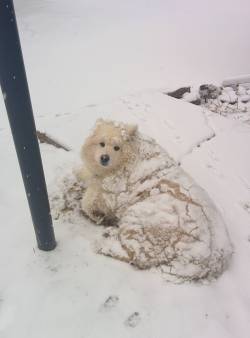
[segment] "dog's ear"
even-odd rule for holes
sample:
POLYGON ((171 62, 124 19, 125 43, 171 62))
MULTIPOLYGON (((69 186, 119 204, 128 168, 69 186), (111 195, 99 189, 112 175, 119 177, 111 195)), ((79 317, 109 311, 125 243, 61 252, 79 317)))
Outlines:
POLYGON ((129 124, 127 125, 126 126, 126 130, 128 134, 129 138, 133 137, 133 135, 134 137, 138 129, 138 126, 134 124, 129 124))
POLYGON ((95 127, 99 126, 99 125, 104 123, 104 119, 102 118, 98 118, 95 123, 95 127))

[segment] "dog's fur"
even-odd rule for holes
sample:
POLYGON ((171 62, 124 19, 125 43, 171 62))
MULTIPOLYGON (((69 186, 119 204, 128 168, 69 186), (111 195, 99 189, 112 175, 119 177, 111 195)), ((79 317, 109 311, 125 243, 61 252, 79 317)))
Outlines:
POLYGON ((137 125, 120 124, 118 125, 111 121, 106 121, 99 119, 96 123, 95 127, 91 135, 86 140, 81 150, 81 154, 84 164, 79 176, 87 184, 87 188, 82 200, 82 209, 94 222, 99 223, 103 222, 105 218, 109 220, 114 219, 114 215, 102 198, 102 183, 105 177, 112 175, 120 169, 125 167, 131 161, 135 160, 137 150, 135 144, 135 137, 137 130, 137 125), (106 166, 102 165, 101 160, 101 155, 107 155, 110 157, 110 161, 106 166))

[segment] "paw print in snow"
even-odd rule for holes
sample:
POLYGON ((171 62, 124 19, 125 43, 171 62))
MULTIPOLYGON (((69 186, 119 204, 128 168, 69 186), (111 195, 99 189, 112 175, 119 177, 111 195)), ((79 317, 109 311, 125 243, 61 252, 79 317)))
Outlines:
POLYGON ((250 202, 243 202, 242 205, 243 209, 248 213, 250 214, 250 202))
POLYGON ((102 305, 101 308, 102 312, 104 310, 108 310, 114 308, 117 304, 119 301, 119 297, 115 295, 112 295, 108 297, 102 305))
POLYGON ((139 312, 135 312, 133 313, 126 319, 125 324, 125 325, 129 327, 134 328, 138 325, 141 320, 141 318, 139 312))

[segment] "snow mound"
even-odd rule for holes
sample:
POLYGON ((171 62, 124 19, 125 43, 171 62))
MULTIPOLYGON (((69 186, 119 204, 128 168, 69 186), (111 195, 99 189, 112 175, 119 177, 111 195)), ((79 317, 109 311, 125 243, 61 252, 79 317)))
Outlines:
MULTIPOLYGON (((189 92, 185 92, 181 97, 180 95, 174 96, 178 99, 203 107, 213 112, 228 118, 236 120, 239 120, 248 124, 250 123, 250 90, 246 87, 246 83, 242 83, 237 85, 231 86, 224 86, 218 87, 212 84, 205 84, 198 87, 200 88, 192 87, 184 87, 185 88, 189 88, 189 92)), ((172 93, 182 93, 183 86, 173 92, 169 92, 166 94, 173 97, 172 93)))
MULTIPOLYGON (((150 138, 138 135, 139 158, 126 169, 104 179, 103 184, 103 197, 113 210, 115 222, 110 221, 113 226, 109 226, 109 222, 105 222, 106 227, 96 227, 95 249, 99 253, 131 264, 139 269, 148 269, 153 268, 162 273, 165 279, 176 282, 204 280, 211 280, 219 276, 226 269, 232 253, 232 247, 223 220, 208 196, 169 156, 155 141, 150 138)), ((82 223, 84 215, 81 211, 80 203, 81 197, 84 192, 84 184, 78 181, 73 172, 66 171, 55 185, 55 189, 51 196, 53 216, 74 223, 82 223)))

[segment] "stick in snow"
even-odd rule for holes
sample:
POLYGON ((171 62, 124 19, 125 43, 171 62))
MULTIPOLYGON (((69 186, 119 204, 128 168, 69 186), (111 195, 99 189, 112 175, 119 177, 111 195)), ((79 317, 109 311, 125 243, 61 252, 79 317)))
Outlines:
POLYGON ((39 138, 40 143, 45 143, 54 146, 54 147, 64 149, 66 151, 70 151, 70 148, 67 147, 61 143, 60 143, 56 140, 47 134, 43 132, 41 132, 37 130, 36 132, 37 134, 38 140, 39 138))

